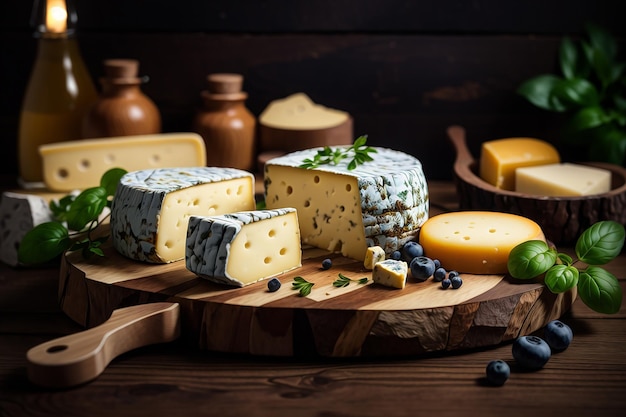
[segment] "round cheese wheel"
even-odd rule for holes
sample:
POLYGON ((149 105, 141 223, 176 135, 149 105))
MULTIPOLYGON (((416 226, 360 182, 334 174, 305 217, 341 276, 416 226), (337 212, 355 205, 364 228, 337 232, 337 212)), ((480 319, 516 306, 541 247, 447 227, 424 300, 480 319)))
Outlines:
POLYGON ((433 259, 439 259, 444 269, 476 274, 504 274, 508 273, 507 262, 510 251, 518 244, 530 240, 545 240, 544 232, 536 222, 521 216, 505 213, 481 211, 462 211, 442 214, 432 217, 423 224, 419 236, 419 242, 423 246, 425 255, 433 259))

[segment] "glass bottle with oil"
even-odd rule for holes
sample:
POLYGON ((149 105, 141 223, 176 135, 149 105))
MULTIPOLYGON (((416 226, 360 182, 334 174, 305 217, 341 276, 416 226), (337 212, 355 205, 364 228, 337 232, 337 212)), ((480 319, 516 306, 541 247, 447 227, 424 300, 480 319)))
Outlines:
POLYGON ((38 24, 36 35, 39 39, 36 58, 23 101, 19 125, 18 144, 19 173, 21 182, 26 185, 42 181, 42 161, 38 151, 40 145, 63 141, 80 139, 81 123, 86 111, 97 99, 97 92, 89 73, 82 59, 73 29, 76 19, 72 6, 65 0, 37 0, 32 14, 38 24))

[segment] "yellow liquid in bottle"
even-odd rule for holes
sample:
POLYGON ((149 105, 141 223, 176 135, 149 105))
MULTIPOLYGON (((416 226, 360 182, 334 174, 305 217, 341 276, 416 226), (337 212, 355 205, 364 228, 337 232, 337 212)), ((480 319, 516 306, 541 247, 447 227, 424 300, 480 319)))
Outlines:
POLYGON ((42 167, 42 160, 38 150, 40 145, 79 139, 82 120, 89 107, 97 100, 97 93, 80 55, 76 41, 70 38, 43 38, 39 40, 38 53, 25 96, 19 125, 18 148, 20 176, 21 180, 27 182, 39 182, 43 180, 42 167))

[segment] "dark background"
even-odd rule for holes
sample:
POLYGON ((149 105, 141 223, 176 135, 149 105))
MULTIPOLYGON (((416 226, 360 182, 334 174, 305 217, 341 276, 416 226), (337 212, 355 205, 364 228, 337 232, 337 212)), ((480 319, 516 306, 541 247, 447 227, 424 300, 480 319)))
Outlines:
MULTIPOLYGON (((445 128, 453 123, 466 126, 471 150, 477 157, 481 141, 513 136, 535 136, 558 144, 559 117, 536 109, 514 93, 520 83, 535 75, 558 72, 557 51, 563 35, 577 39, 583 35, 585 21, 600 24, 617 37, 623 54, 626 29, 624 1, 544 0, 540 1, 470 0, 405 1, 395 0, 278 1, 208 0, 75 0, 78 17, 78 37, 83 57, 95 81, 102 75, 102 60, 110 58, 132 58, 140 60, 140 73, 151 78, 142 90, 154 100, 162 113, 164 132, 190 131, 192 118, 200 103, 200 91, 206 87, 206 75, 213 72, 236 72, 245 75, 244 88, 249 94, 248 107, 257 117, 270 101, 300 91, 307 93, 315 102, 352 113, 355 135, 368 134, 370 143, 406 151, 421 159, 429 179, 450 179, 455 152, 445 137, 445 128)), ((36 43, 29 20, 33 3, 22 0, 3 0, 0 11, 0 125, 3 149, 0 155, 0 174, 17 175, 16 140, 21 101, 36 52, 36 43)))

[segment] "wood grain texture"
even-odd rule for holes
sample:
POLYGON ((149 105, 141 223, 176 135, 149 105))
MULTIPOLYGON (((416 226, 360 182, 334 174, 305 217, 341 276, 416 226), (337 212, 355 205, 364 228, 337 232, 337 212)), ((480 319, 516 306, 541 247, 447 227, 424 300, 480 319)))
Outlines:
MULTIPOLYGON (((423 415, 481 417, 527 417, 530 411, 534 417, 587 416, 622 417, 626 404, 626 304, 613 316, 593 312, 578 299, 561 319, 573 328, 574 341, 566 351, 553 355, 545 368, 537 372, 526 372, 516 366, 511 353, 511 342, 483 348, 391 358, 269 357, 221 353, 198 349, 190 340, 141 348, 117 357, 97 380, 70 390, 45 390, 34 386, 28 381, 26 352, 32 347, 52 339, 83 330, 59 308, 57 297, 59 274, 58 265, 32 269, 18 269, 0 265, 0 410, 3 417, 110 416, 168 416, 174 415, 240 417, 288 416, 293 417, 405 417, 423 415), (511 377, 502 388, 488 386, 484 380, 486 364, 493 359, 503 359, 511 365, 511 377)), ((454 209, 454 184, 440 182, 431 185, 431 196, 436 205, 454 209)), ((626 294, 626 257, 624 253, 605 267, 619 279, 622 290, 626 294)), ((469 324, 480 303, 472 302, 456 306, 454 315, 469 324)), ((273 335, 288 334, 290 324, 273 322, 273 335)), ((530 293, 528 301, 517 306, 529 306, 537 295, 530 293)), ((451 332, 450 341, 460 339, 451 332)), ((564 252, 571 253, 571 248, 563 248, 564 252)), ((534 334, 543 335, 541 328, 534 334)))
POLYGON ((227 287, 204 280, 187 271, 183 262, 158 265, 139 263, 123 257, 109 247, 105 247, 105 257, 86 261, 77 253, 66 254, 62 261, 60 276, 59 297, 61 306, 68 316, 83 326, 92 327, 104 322, 114 310, 131 305, 162 301, 179 303, 181 310, 181 327, 186 340, 201 349, 266 356, 298 356, 308 354, 336 357, 371 356, 397 356, 464 349, 495 345, 536 330, 568 310, 575 298, 575 293, 557 296, 549 292, 540 283, 516 282, 511 278, 499 275, 464 275, 464 285, 458 290, 444 290, 432 280, 420 283, 410 280, 403 291, 372 284, 371 272, 363 268, 362 263, 314 248, 305 249, 302 267, 279 276, 283 286, 276 292, 268 292, 265 280, 242 288, 227 287), (290 288, 294 276, 301 276, 315 284, 310 295, 303 298, 290 288), (355 280, 367 276, 371 280, 364 285, 353 283, 343 288, 334 287, 332 283, 341 273, 355 280), (325 256, 333 258, 333 267, 327 272, 320 267, 325 256))

